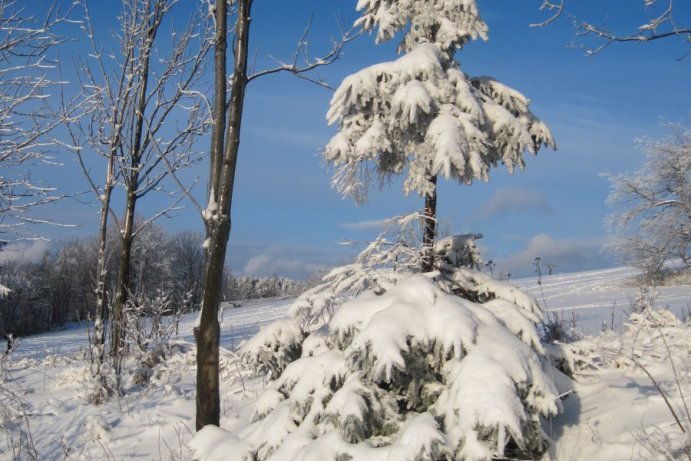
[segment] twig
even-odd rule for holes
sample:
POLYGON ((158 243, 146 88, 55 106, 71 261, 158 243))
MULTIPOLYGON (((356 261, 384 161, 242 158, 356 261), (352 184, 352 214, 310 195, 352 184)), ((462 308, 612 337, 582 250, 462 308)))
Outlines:
POLYGON ((687 405, 685 397, 681 387, 681 380, 678 374, 677 369, 673 360, 671 351, 667 342, 660 328, 658 327, 659 332, 662 340, 665 346, 672 368, 676 383, 682 402, 686 415, 688 421, 691 428, 691 414, 687 405))
POLYGON ((562 14, 564 10, 564 6, 565 0, 561 0, 558 4, 552 2, 548 0, 544 0, 543 4, 539 7, 539 11, 546 10, 552 15, 544 21, 539 23, 533 23, 528 26, 533 27, 541 28, 547 26, 559 18, 562 14))

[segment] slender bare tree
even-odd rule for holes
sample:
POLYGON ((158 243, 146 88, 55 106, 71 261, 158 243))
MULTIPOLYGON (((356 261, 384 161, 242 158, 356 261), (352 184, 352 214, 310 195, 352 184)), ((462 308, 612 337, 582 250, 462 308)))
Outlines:
MULTIPOLYGON (((178 38, 173 34, 174 46, 161 69, 155 69, 154 62, 160 62, 155 40, 164 17, 178 0, 128 0, 125 4, 124 20, 126 35, 132 38, 138 49, 137 58, 130 66, 135 84, 134 99, 126 120, 125 154, 119 157, 125 189, 125 213, 121 228, 121 244, 115 301, 113 308, 113 324, 111 353, 116 354, 121 346, 123 334, 121 327, 122 314, 130 289, 130 258, 132 250, 132 241, 140 230, 153 219, 146 220, 135 229, 135 216, 137 200, 149 193, 159 190, 161 183, 171 169, 175 171, 195 161, 195 140, 206 131, 206 112, 198 95, 194 90, 202 74, 203 65, 211 43, 205 35, 207 29, 196 16, 191 19, 188 26, 178 38), (186 123, 178 123, 182 111, 186 111, 186 123)), ((154 218, 161 216, 170 210, 162 210, 154 218)))
POLYGON ((204 273, 204 291, 199 322, 195 330, 197 345, 197 379, 196 430, 210 424, 218 425, 220 417, 219 378, 219 333, 218 313, 227 245, 231 227, 231 209, 235 176, 240 140, 240 133, 246 88, 249 82, 263 76, 284 72, 305 78, 322 86, 327 86, 325 82, 308 77, 306 73, 319 67, 331 64, 339 58, 343 45, 355 37, 350 31, 344 32, 325 56, 312 59, 308 50, 309 44, 305 37, 309 30, 308 26, 299 42, 292 61, 252 73, 248 69, 248 58, 250 34, 250 13, 253 0, 236 0, 231 2, 217 1, 212 8, 215 24, 214 53, 215 72, 210 159, 209 194, 206 208, 202 212, 206 230, 206 259, 204 273), (233 34, 232 43, 233 64, 230 78, 227 72, 227 41, 229 32, 233 34), (228 19, 235 16, 235 26, 228 31, 228 19), (228 2, 231 10, 229 15, 228 2))
POLYGON ((164 192, 162 185, 168 175, 198 160, 200 156, 195 147, 196 139, 207 131, 208 112, 203 95, 197 88, 203 76, 203 66, 212 42, 207 35, 208 25, 195 14, 182 31, 175 30, 169 18, 177 0, 124 0, 116 49, 105 51, 96 38, 87 0, 81 3, 85 12, 84 29, 92 47, 89 59, 77 59, 77 66, 81 81, 81 95, 77 100, 63 104, 63 117, 71 137, 70 147, 76 152, 83 171, 100 203, 99 253, 96 287, 97 291, 95 353, 99 364, 103 362, 105 338, 104 322, 107 300, 105 289, 107 260, 107 233, 109 218, 113 219, 119 226, 119 254, 111 322, 110 354, 115 360, 115 370, 118 375, 124 335, 122 313, 130 292, 132 243, 142 228, 169 212, 177 205, 182 197, 173 197, 171 205, 147 219, 134 222, 138 200, 150 193, 164 192), (124 191, 124 216, 120 219, 112 210, 111 199, 117 184, 122 184, 124 191), (87 153, 100 155, 106 162, 105 179, 101 183, 92 175, 93 155, 87 159, 87 153), (164 48, 157 44, 165 40, 164 48))

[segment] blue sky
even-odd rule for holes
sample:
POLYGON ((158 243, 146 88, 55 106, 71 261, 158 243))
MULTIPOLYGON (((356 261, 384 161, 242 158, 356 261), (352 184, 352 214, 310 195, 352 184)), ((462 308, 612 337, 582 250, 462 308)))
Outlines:
MULTIPOLYGON (((533 112, 550 126, 559 148, 528 159, 526 171, 509 175, 499 167, 491 173, 491 182, 465 186, 454 183, 440 184, 439 215, 443 227, 455 233, 482 232, 484 257, 498 262, 498 269, 518 275, 532 273, 531 261, 538 255, 561 271, 589 269, 614 264, 600 249, 606 233, 602 222, 608 211, 605 201, 610 186, 600 173, 634 171, 643 159, 635 147, 635 138, 664 136, 661 121, 688 121, 691 98, 691 65, 688 57, 679 61, 689 47, 676 38, 649 44, 615 44, 595 56, 585 58, 582 51, 568 46, 575 40, 571 23, 566 17, 541 30, 528 26, 545 18, 538 10, 542 1, 479 0, 480 11, 490 27, 489 42, 470 43, 456 55, 464 71, 472 75, 490 75, 531 98, 533 112)), ((369 202, 359 208, 329 187, 330 175, 318 153, 336 130, 326 125, 325 116, 331 92, 287 75, 265 77, 252 83, 247 94, 233 208, 231 244, 227 260, 236 273, 305 277, 319 268, 347 262, 354 250, 336 244, 343 239, 364 241, 374 238, 379 230, 371 222, 421 208, 422 198, 402 196, 400 181, 370 193, 369 202)), ((328 48, 329 37, 337 33, 335 13, 349 25, 356 18, 355 1, 303 1, 255 0, 251 45, 259 69, 272 64, 267 55, 288 61, 310 13, 315 12, 311 38, 316 56, 328 48)), ((347 75, 373 63, 395 59, 395 42, 375 46, 373 37, 365 35, 346 47, 343 58, 320 74, 335 86, 347 75)), ((96 233, 98 207, 70 201, 38 212, 77 225, 74 229, 44 228, 39 231, 55 240, 96 233)), ((627 28, 643 23, 642 0, 622 7, 619 1, 588 0, 574 3, 583 18, 627 28)), ((62 167, 48 173, 50 181, 67 191, 88 188, 71 157, 61 156, 62 167)), ((201 220, 191 206, 157 223, 172 232, 180 230, 202 230, 201 220)), ((117 26, 113 19, 115 2, 93 2, 94 14, 104 41, 117 26)), ((207 167, 205 163, 185 173, 187 178, 201 177, 196 193, 203 200, 207 167)), ((142 201, 141 214, 145 216, 163 205, 161 199, 142 201)), ((691 17, 691 6, 677 3, 678 18, 691 17)), ((184 5, 176 13, 185 16, 184 5)))

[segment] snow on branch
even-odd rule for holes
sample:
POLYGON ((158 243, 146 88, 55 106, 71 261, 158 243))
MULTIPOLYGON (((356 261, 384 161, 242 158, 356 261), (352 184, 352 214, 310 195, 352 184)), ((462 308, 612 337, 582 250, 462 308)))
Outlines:
POLYGON ((50 134, 60 122, 51 104, 52 93, 64 83, 56 73, 56 63, 50 52, 66 40, 54 32, 58 26, 71 21, 69 17, 74 5, 62 9, 58 1, 51 5, 39 16, 24 4, 15 0, 0 0, 0 166, 3 172, 0 178, 0 211, 5 229, 19 230, 23 223, 43 221, 35 217, 27 218, 26 213, 39 206, 62 198, 54 189, 34 179, 31 175, 31 168, 41 165, 56 165, 50 153, 56 144, 50 139, 50 134))
POLYGON ((533 23, 529 25, 532 27, 544 27, 550 24, 559 18, 564 12, 564 8, 565 0, 561 0, 559 3, 553 2, 549 0, 544 0, 542 4, 539 9, 541 11, 545 11, 548 13, 548 17, 544 21, 537 23, 533 23))
POLYGON ((338 123, 339 132, 327 143, 323 156, 335 169, 333 183, 339 192, 360 202, 364 201, 372 178, 377 177, 381 186, 393 175, 405 174, 404 192, 425 195, 433 187, 428 180, 430 175, 439 175, 468 185, 476 179, 487 181, 491 167, 503 163, 511 173, 515 167, 524 168, 523 155, 525 151, 535 154, 541 146, 556 147, 550 131, 529 109, 530 101, 519 92, 489 77, 470 78, 454 61, 448 60, 439 46, 432 43, 423 43, 396 60, 373 65, 346 77, 332 97, 327 117, 329 124, 338 123))

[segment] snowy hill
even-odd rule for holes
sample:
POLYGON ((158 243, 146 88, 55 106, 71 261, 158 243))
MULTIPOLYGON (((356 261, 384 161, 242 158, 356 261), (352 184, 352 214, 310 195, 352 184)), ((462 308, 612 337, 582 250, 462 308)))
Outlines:
MULTIPOLYGON (((639 274, 639 270, 626 267, 543 276, 541 285, 537 284, 537 278, 518 279, 512 283, 534 296, 548 312, 555 313, 569 321, 575 315, 577 328, 582 333, 590 335, 599 333, 603 321, 611 327, 614 312, 614 327, 621 327, 630 312, 631 304, 639 290, 635 285, 635 277, 639 274)), ((691 289, 688 285, 658 287, 657 306, 668 308, 681 317, 685 309, 687 314, 691 305, 691 289)))
MULTIPOLYGON (((684 440, 662 394, 687 428, 691 424, 678 391, 685 393, 687 409, 691 399, 691 338, 688 326, 669 326, 635 331, 624 327, 638 289, 622 287, 637 272, 627 267, 570 274, 543 276, 539 286, 535 278, 515 280, 511 283, 526 290, 568 325, 575 319, 575 330, 584 337, 573 350, 581 353, 576 384, 566 383, 565 412, 547 424, 547 434, 556 439, 545 459, 580 460, 683 459, 684 440), (614 330, 600 335, 603 323, 614 330), (657 446, 670 451, 665 455, 653 451, 657 446)), ((126 384, 126 394, 98 407, 85 403, 90 378, 86 329, 77 325, 55 332, 24 338, 2 362, 0 386, 0 459, 17 460, 108 459, 180 460, 193 459, 188 444, 194 432, 194 359, 192 330, 195 314, 182 317, 174 343, 164 350, 160 363, 154 366, 147 384, 138 383, 136 369, 126 384)), ((230 351, 265 325, 286 315, 291 299, 283 299, 224 309, 222 322, 221 343, 227 350, 222 353, 222 426, 235 425, 247 418, 253 401, 265 385, 262 377, 253 377, 230 351)), ((668 306, 678 316, 687 315, 691 301, 691 285, 660 288, 656 306, 668 306)))

